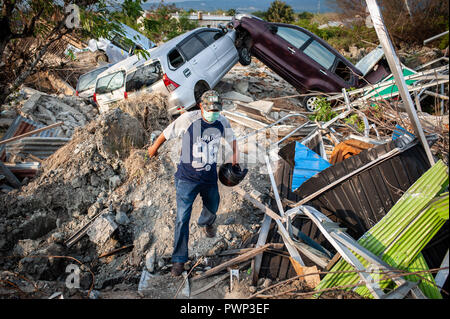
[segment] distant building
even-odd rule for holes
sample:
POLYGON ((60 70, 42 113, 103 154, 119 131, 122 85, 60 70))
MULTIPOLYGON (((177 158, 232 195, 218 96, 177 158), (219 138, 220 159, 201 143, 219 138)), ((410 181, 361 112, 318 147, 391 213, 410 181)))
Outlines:
MULTIPOLYGON (((199 26, 212 27, 217 27, 221 24, 225 25, 232 21, 233 16, 226 16, 225 14, 221 15, 212 15, 209 13, 203 13, 202 11, 198 11, 198 12, 187 16, 188 20, 192 20, 197 22, 199 26)), ((143 18, 151 18, 151 12, 145 11, 143 15, 138 20, 138 22, 142 22, 143 18)), ((174 18, 178 20, 181 16, 177 11, 175 14, 171 14, 172 18, 174 18)))
MULTIPOLYGON (((225 25, 231 21, 233 17, 234 16, 226 16, 225 14, 221 15, 212 15, 208 12, 209 13, 203 13, 202 11, 198 11, 196 14, 192 14, 188 16, 188 19, 191 20, 197 21, 199 26, 212 27, 218 27, 220 23, 221 24, 225 25)), ((172 17, 178 20, 180 16, 177 11, 177 13, 173 14, 172 17)))

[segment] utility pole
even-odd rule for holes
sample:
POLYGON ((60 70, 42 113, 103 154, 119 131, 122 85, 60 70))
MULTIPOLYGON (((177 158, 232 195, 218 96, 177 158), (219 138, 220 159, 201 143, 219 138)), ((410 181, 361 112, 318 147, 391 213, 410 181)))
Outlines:
POLYGON ((366 0, 367 6, 372 19, 373 24, 391 71, 394 76, 394 78, 408 115, 410 119, 415 132, 416 137, 419 139, 424 149, 430 163, 430 165, 434 165, 434 160, 423 130, 405 81, 403 75, 402 67, 393 45, 389 37, 388 31, 385 25, 378 5, 376 0, 366 0))

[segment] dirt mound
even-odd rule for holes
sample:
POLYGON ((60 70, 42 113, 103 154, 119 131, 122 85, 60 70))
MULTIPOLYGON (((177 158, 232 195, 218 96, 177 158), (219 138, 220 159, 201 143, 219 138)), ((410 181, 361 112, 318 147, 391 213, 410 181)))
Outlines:
POLYGON ((86 214, 88 208, 100 198, 117 187, 121 180, 125 178, 126 172, 122 166, 121 157, 126 157, 132 147, 142 147, 146 140, 145 131, 137 120, 129 115, 117 109, 103 115, 83 128, 75 131, 73 138, 68 144, 61 148, 44 162, 41 170, 34 180, 20 190, 12 192, 1 197, 1 215, 7 219, 3 222, 7 225, 16 226, 14 232, 7 232, 7 243, 24 238, 38 238, 53 228, 47 223, 42 223, 36 217, 35 211, 41 210, 46 219, 53 220, 52 226, 56 228, 56 221, 59 217, 63 221, 82 214, 86 214), (21 218, 29 219, 28 222, 34 222, 30 225, 21 223, 21 218), (36 227, 42 224, 46 227, 36 227))
POLYGON ((115 104, 118 107, 132 116, 138 119, 147 132, 151 132, 157 130, 162 130, 169 124, 170 118, 168 114, 168 108, 167 97, 160 93, 144 93, 121 101, 115 104))

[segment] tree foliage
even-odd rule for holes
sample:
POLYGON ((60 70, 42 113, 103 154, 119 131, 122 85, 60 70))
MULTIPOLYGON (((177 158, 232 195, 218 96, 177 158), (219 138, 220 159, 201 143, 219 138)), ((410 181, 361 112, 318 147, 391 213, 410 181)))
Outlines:
POLYGON ((148 15, 144 20, 144 34, 156 43, 169 40, 185 32, 193 29, 199 26, 197 22, 189 20, 189 13, 178 8, 174 5, 166 4, 162 1, 156 7, 154 6, 148 15), (178 18, 174 18, 171 14, 178 12, 178 18))
POLYGON ((291 6, 286 4, 285 2, 278 0, 274 0, 276 1, 272 2, 268 10, 267 11, 267 17, 266 15, 267 20, 271 22, 292 23, 294 20, 294 12, 291 6))
MULTIPOLYGON (((444 1, 438 0, 377 0, 382 12, 383 19, 390 34, 398 46, 400 43, 415 44, 421 44, 426 39, 449 29, 449 4, 448 0, 444 1)), ((364 25, 369 14, 366 8, 366 2, 359 0, 328 0, 329 6, 339 12, 342 18, 352 20, 354 25, 364 25)))
POLYGON ((52 45, 67 35, 75 33, 83 37, 107 37, 112 30, 120 31, 121 27, 117 20, 117 16, 121 14, 124 17, 135 17, 142 12, 141 4, 147 0, 125 0, 121 2, 114 2, 107 0, 63 0, 59 1, 37 0, 2 0, 1 4, 0 19, 0 103, 4 102, 6 97, 23 83, 27 77, 37 70, 44 56, 52 45), (29 38, 30 42, 22 42, 29 38), (77 10, 73 10, 75 5, 77 10), (23 45, 29 43, 33 45, 23 45))

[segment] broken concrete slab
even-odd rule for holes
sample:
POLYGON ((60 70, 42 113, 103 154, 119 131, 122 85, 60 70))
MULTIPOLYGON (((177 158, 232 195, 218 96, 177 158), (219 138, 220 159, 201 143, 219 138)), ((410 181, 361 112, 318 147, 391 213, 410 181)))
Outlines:
POLYGON ((274 104, 274 102, 270 101, 259 100, 248 103, 248 106, 256 109, 260 111, 261 113, 266 115, 270 113, 274 104))
POLYGON ((109 214, 103 214, 96 218, 88 230, 87 234, 92 242, 93 242, 99 246, 103 245, 109 239, 113 233, 118 227, 118 226, 113 219, 109 214))
POLYGON ((234 91, 229 91, 231 92, 227 92, 221 95, 222 99, 229 100, 234 100, 249 103, 254 101, 253 98, 250 97, 241 93, 234 91))
POLYGON ((245 95, 248 91, 249 87, 249 83, 247 80, 241 79, 242 80, 238 80, 234 81, 233 85, 233 89, 239 93, 245 95))

